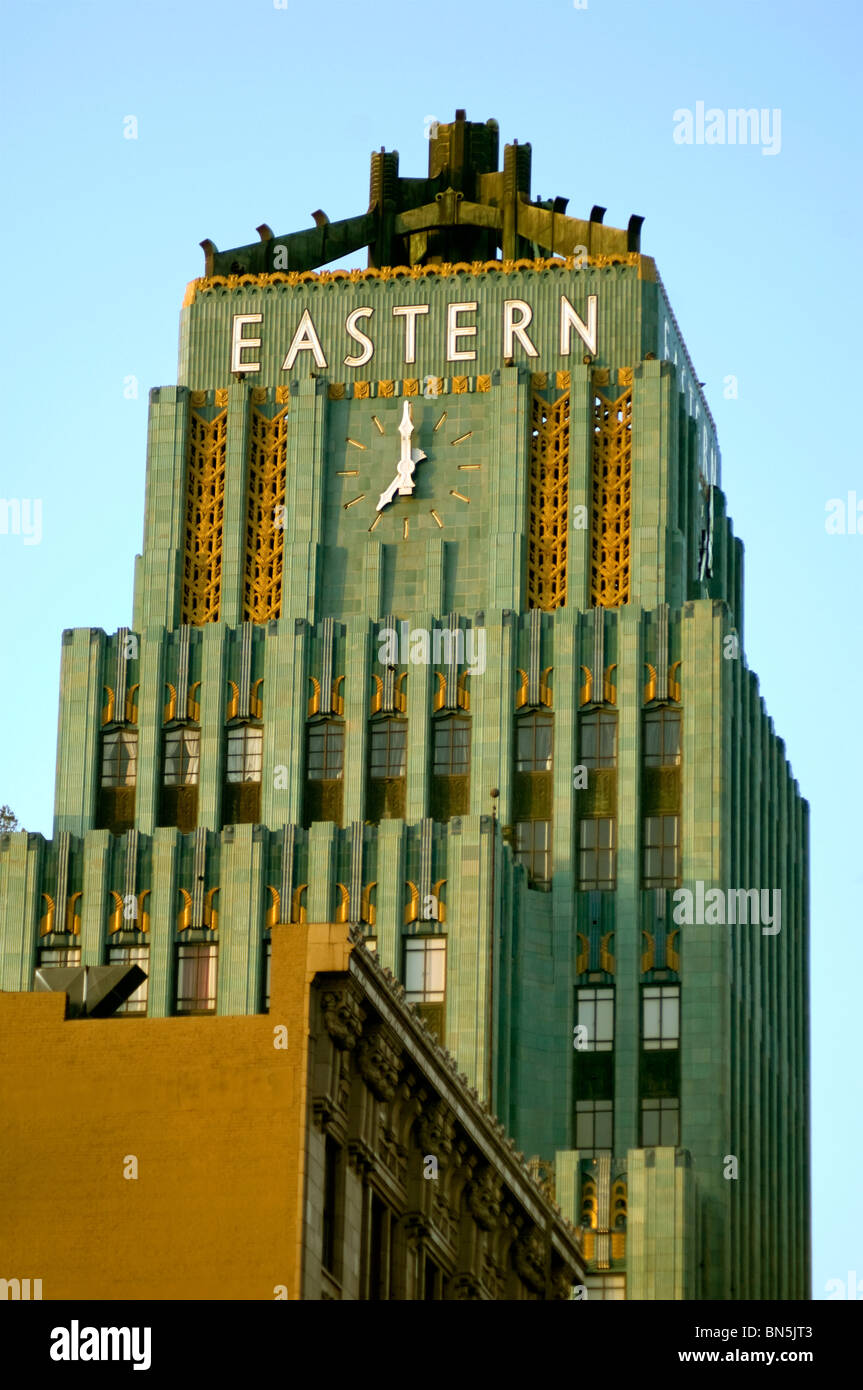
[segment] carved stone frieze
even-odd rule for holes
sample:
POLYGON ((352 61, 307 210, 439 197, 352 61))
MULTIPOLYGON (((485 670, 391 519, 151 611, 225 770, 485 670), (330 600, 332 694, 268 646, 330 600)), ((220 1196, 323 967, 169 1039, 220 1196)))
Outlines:
POLYGON ((377 1025, 368 1031, 362 1038, 357 1049, 357 1061, 360 1073, 373 1092, 382 1100, 390 1101, 395 1094, 401 1062, 400 1052, 381 1025, 377 1025))
POLYGON ((513 1259, 516 1270, 523 1282, 536 1292, 543 1292, 545 1284, 545 1243, 539 1231, 535 1230, 516 1244, 513 1251, 513 1259))
POLYGON ((502 1182, 491 1167, 485 1166, 469 1185, 467 1194, 469 1211, 482 1229, 489 1231, 495 1228, 499 1220, 502 1196, 502 1182))
POLYGON ((322 996, 322 1011, 324 1024, 328 1033, 337 1047, 350 1050, 355 1048, 360 1037, 365 1016, 356 993, 350 985, 337 989, 327 990, 322 996))
POLYGON ((420 1145, 424 1154, 433 1154, 441 1161, 445 1161, 451 1155, 455 1134, 455 1120, 451 1109, 440 1099, 422 1111, 418 1123, 418 1134, 420 1145))

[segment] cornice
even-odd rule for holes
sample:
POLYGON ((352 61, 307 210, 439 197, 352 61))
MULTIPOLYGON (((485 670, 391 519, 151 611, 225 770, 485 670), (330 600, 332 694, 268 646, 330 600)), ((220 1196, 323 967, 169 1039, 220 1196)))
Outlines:
POLYGON ((193 304, 199 295, 219 290, 236 291, 252 289, 270 289, 279 286, 296 288, 311 284, 360 283, 369 281, 416 280, 467 275, 475 276, 494 273, 504 275, 527 271, 537 273, 623 266, 637 268, 639 279, 656 281, 657 273, 654 261, 638 252, 621 252, 576 256, 507 260, 443 263, 409 266, 405 265, 316 271, 282 271, 205 276, 194 279, 188 283, 183 301, 184 308, 193 304))

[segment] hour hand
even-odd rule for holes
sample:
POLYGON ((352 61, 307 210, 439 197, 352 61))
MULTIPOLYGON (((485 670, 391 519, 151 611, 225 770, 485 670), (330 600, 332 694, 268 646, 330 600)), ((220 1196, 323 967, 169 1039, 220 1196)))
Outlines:
POLYGON ((398 474, 389 486, 381 495, 376 510, 380 511, 393 500, 393 498, 402 481, 398 474))

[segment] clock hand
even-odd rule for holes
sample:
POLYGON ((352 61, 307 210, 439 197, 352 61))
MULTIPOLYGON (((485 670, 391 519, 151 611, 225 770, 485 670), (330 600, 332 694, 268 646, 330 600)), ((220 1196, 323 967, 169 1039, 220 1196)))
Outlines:
POLYGON ((405 401, 399 429, 401 440, 401 451, 395 478, 388 488, 381 494, 376 510, 381 511, 393 498, 397 490, 400 495, 408 495, 413 492, 414 486, 413 480, 416 464, 428 457, 421 449, 411 449, 411 439, 414 429, 410 401, 405 401))
POLYGON ((398 473, 393 481, 385 491, 381 495, 376 510, 381 511, 393 498, 401 480, 398 473))

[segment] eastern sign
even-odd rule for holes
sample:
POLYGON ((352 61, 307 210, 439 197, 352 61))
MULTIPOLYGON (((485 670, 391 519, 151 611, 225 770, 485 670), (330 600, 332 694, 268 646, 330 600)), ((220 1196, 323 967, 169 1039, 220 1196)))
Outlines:
MULTIPOLYGON (((527 299, 505 299, 497 312, 481 315, 478 300, 446 302, 443 314, 432 313, 430 304, 394 305, 391 310, 392 319, 403 322, 401 361, 406 366, 416 363, 418 334, 424 331, 443 347, 447 363, 470 362, 477 360, 477 341, 482 333, 497 333, 501 361, 514 358, 517 348, 528 358, 539 358, 540 352, 530 333, 534 311, 527 299), (428 319, 428 324, 420 328, 421 321, 428 319)), ((318 369, 327 369, 335 355, 347 368, 361 368, 371 361, 375 352, 373 317, 377 311, 373 305, 361 305, 346 315, 343 332, 347 341, 340 344, 324 343, 309 309, 305 308, 286 348, 281 370, 290 372, 301 353, 309 353, 318 369), (352 348, 341 358, 345 346, 352 348)), ((559 296, 556 325, 559 355, 567 358, 579 345, 594 358, 598 352, 598 295, 588 295, 584 320, 564 293, 559 296)), ((230 357, 232 373, 252 374, 262 371, 258 350, 263 347, 264 316, 263 312, 232 315, 230 357), (261 329, 256 337, 246 331, 253 326, 261 329)))

